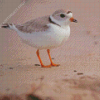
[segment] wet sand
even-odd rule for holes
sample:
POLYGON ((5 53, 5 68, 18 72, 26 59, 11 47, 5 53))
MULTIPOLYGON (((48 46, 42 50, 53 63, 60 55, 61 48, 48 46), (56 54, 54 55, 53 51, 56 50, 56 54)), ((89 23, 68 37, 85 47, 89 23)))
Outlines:
MULTIPOLYGON (((100 30, 99 26, 100 22, 99 9, 100 9, 99 4, 99 0, 75 0, 77 1, 70 0, 65 1, 63 0, 58 1, 56 0, 49 1, 51 0, 40 1, 42 0, 36 1, 38 2, 29 0, 26 4, 19 9, 16 14, 9 19, 8 22, 13 23, 20 24, 18 23, 23 23, 31 19, 34 19, 38 17, 50 14, 52 14, 55 10, 60 9, 65 9, 66 11, 70 9, 73 13, 75 18, 78 20, 78 24, 72 23, 71 24, 71 35, 67 42, 60 47, 51 50, 51 55, 55 63, 59 63, 60 65, 59 67, 45 68, 41 68, 40 64, 36 55, 36 49, 29 46, 21 42, 21 41, 17 33, 11 30, 1 29, 0 27, 0 99, 5 97, 8 98, 13 98, 13 100, 25 100, 26 97, 27 99, 28 100, 33 100, 34 96, 32 95, 35 95, 40 98, 44 100, 99 100, 100 98, 100 30)), ((46 50, 41 50, 41 56, 43 61, 45 65, 50 63, 47 55, 46 50)), ((5 11, 7 10, 3 10, 0 14, 2 14, 1 16, 0 23, 13 11, 9 6, 9 13, 7 16, 7 13, 2 13, 5 11)), ((20 3, 20 0, 17 3, 15 8, 12 6, 14 10, 20 3)), ((7 3, 5 2, 2 4, 4 5, 7 3)), ((2 6, 2 8, 4 7, 6 6, 2 6)))

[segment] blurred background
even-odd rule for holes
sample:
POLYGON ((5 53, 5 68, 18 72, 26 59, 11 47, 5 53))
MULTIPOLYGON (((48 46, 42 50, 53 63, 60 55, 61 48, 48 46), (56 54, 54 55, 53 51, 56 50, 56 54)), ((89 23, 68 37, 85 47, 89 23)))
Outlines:
MULTIPOLYGON (((55 63, 60 63, 60 66, 56 68, 57 67, 53 67, 50 69, 44 69, 39 67, 41 66, 35 66, 35 64, 39 64, 38 57, 37 59, 36 53, 36 49, 29 46, 21 42, 20 38, 15 31, 11 30, 3 29, 0 28, 0 95, 4 93, 8 94, 12 93, 19 94, 27 93, 30 89, 32 94, 34 89, 37 95, 48 97, 49 96, 55 97, 55 99, 42 99, 45 100, 63 100, 77 100, 99 100, 100 94, 100 38, 100 0, 0 0, 0 25, 3 23, 9 23, 20 24, 30 20, 33 19, 43 16, 52 14, 55 11, 59 9, 64 9, 66 12, 70 9, 73 13, 73 17, 78 20, 78 23, 71 23, 70 25, 71 29, 71 33, 70 37, 66 43, 62 45, 63 46, 51 50, 51 55, 55 63)), ((47 55, 46 50, 41 50, 41 56, 44 63, 46 65, 50 63, 47 55)))

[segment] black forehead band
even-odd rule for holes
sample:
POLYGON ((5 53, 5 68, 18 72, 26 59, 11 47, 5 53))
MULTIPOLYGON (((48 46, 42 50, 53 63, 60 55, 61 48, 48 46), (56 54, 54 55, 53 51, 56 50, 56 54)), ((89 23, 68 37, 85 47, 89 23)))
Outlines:
POLYGON ((67 14, 72 13, 71 11, 68 11, 67 14))

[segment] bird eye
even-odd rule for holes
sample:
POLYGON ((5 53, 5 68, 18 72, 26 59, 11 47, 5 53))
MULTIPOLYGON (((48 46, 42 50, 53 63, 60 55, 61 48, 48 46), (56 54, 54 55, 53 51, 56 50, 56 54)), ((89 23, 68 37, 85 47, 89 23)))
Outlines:
POLYGON ((60 14, 60 17, 63 18, 66 16, 64 14, 60 14))

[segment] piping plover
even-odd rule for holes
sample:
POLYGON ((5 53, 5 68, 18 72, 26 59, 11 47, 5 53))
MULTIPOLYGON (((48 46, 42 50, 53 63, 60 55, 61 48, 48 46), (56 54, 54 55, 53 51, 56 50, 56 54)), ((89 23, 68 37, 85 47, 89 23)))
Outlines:
POLYGON ((50 53, 50 49, 55 48, 61 46, 65 41, 66 43, 66 41, 70 35, 70 25, 69 27, 70 22, 77 22, 77 20, 73 18, 73 15, 71 11, 64 12, 66 11, 63 10, 58 10, 53 13, 53 14, 45 16, 35 19, 33 19, 23 24, 18 25, 14 24, 7 24, 9 23, 4 24, 0 27, 5 28, 11 29, 16 31, 21 38, 22 41, 27 44, 33 47, 37 48, 37 52, 36 53, 40 62, 41 66, 41 67, 48 68, 52 66, 59 66, 59 64, 54 64, 51 58, 50 53), (41 50, 42 49, 47 49, 48 54, 51 64, 45 66, 42 61, 39 54, 39 50, 41 50))

